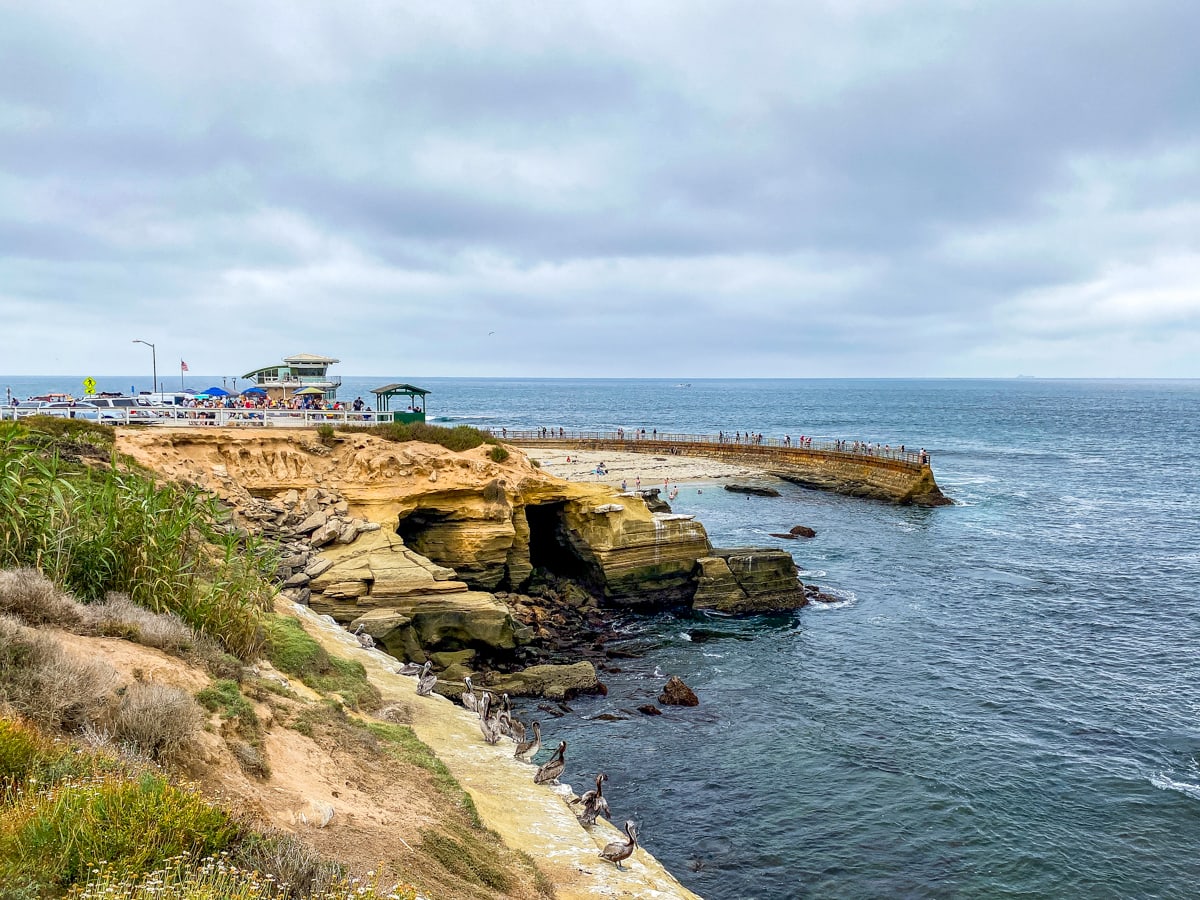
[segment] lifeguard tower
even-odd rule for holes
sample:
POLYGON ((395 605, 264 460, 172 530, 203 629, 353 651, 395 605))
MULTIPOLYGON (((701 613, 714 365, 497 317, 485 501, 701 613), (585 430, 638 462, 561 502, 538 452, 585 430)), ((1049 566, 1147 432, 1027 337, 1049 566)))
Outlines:
POLYGON ((392 421, 399 423, 425 422, 425 399, 429 391, 410 384, 402 383, 394 383, 370 390, 376 397, 376 410, 381 413, 391 413, 392 421), (396 397, 408 397, 407 409, 391 410, 391 400, 396 397))

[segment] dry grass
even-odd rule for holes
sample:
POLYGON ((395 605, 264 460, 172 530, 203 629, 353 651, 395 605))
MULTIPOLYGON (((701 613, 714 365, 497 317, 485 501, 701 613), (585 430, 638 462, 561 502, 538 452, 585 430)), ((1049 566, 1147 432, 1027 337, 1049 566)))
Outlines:
POLYGON ((131 746, 139 753, 159 762, 169 763, 181 761, 193 738, 203 727, 205 719, 203 712, 190 695, 182 689, 157 683, 135 682, 126 689, 119 706, 113 716, 113 736, 117 741, 131 746))
POLYGON ((68 595, 63 593, 37 569, 24 567, 0 572, 0 614, 10 616, 30 625, 53 625, 71 629, 77 629, 85 619, 84 607, 68 595))
POLYGON ((23 717, 47 729, 73 732, 106 717, 110 700, 118 685, 118 675, 110 665, 96 661, 79 659, 66 652, 54 638, 39 633, 8 617, 0 616, 0 706, 7 706, 23 717))
POLYGON ((197 634, 176 615, 168 612, 156 613, 136 604, 125 594, 110 592, 103 602, 86 607, 87 620, 94 632, 100 635, 127 639, 143 645, 179 655, 193 648, 197 642, 197 634))

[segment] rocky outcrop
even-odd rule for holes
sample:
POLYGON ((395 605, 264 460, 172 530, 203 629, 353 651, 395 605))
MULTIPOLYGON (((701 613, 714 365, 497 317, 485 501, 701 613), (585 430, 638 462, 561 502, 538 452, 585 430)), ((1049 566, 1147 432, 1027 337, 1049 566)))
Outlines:
POLYGON ((492 675, 486 682, 480 682, 489 690, 498 694, 506 693, 514 697, 542 697, 553 700, 569 700, 582 694, 606 693, 606 689, 599 679, 593 665, 589 662, 580 662, 572 665, 535 665, 513 673, 492 675))
POLYGON ((763 486, 733 483, 724 484, 724 490, 731 492, 764 497, 780 497, 780 492, 774 488, 763 486))
POLYGON ((713 555, 697 560, 697 590, 691 606, 696 609, 708 609, 731 614, 741 614, 783 611, 801 608, 807 601, 804 586, 797 577, 795 564, 791 556, 784 551, 770 548, 758 549, 741 548, 730 550, 714 550, 713 555))
POLYGON ((671 705, 693 707, 699 705, 699 700, 694 691, 676 676, 671 676, 658 698, 658 702, 663 705, 671 705))

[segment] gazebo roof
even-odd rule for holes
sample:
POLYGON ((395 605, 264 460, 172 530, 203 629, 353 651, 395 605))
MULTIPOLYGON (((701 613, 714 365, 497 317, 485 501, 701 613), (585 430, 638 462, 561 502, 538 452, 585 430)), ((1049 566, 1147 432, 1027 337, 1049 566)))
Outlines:
POLYGON ((372 393, 382 396, 400 394, 426 396, 430 391, 405 383, 394 383, 370 390, 372 393))

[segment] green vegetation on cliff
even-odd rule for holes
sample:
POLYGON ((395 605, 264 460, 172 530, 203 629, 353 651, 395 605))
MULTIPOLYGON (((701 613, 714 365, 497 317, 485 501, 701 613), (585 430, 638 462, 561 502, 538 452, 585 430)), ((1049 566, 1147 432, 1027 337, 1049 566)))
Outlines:
POLYGON ((39 569, 58 585, 84 600, 101 600, 111 591, 126 594, 137 604, 157 612, 170 611, 241 658, 251 658, 261 650, 264 640, 263 611, 268 608, 274 590, 265 576, 275 568, 274 556, 261 542, 240 536, 223 527, 224 512, 212 498, 193 488, 156 481, 150 474, 120 463, 103 444, 109 430, 78 421, 34 418, 0 426, 0 568, 30 566, 39 569))
POLYGON ((367 433, 393 442, 402 443, 411 441, 439 445, 455 452, 470 450, 485 444, 499 445, 499 440, 491 434, 471 426, 461 425, 451 428, 423 423, 383 423, 374 425, 357 427, 339 427, 339 431, 367 433))

